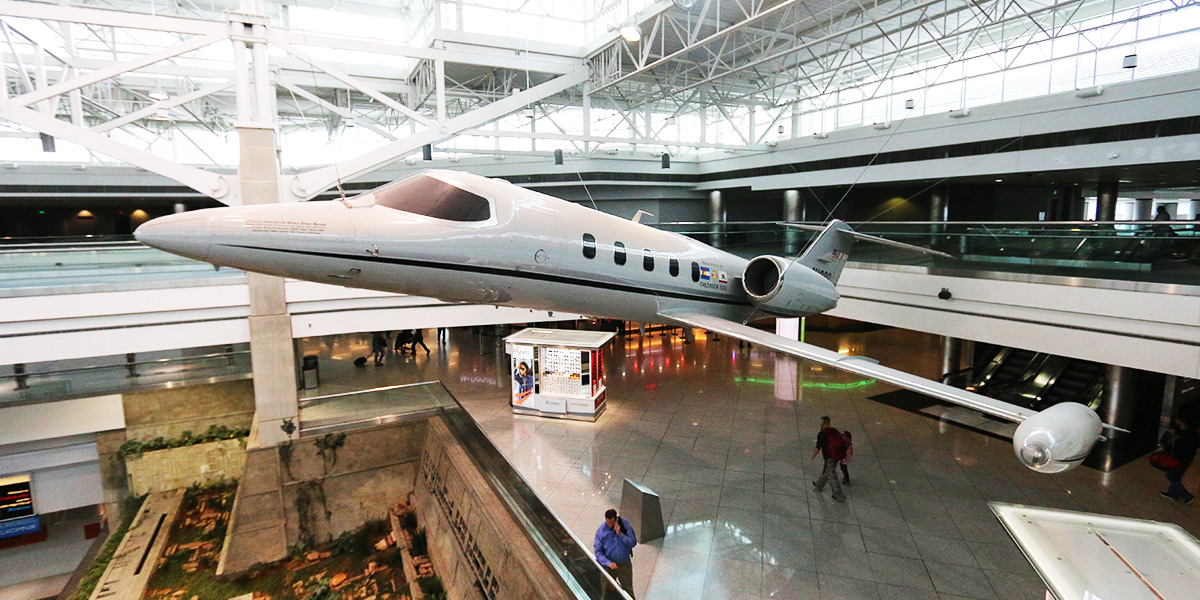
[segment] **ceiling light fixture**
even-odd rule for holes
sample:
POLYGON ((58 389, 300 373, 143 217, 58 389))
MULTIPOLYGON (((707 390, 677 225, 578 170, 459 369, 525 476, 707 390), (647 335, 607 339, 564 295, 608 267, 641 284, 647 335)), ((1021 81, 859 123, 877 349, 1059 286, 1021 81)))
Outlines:
POLYGON ((640 41, 642 37, 642 28, 631 18, 620 27, 620 34, 622 38, 628 42, 633 43, 640 41))
POLYGON ((163 90, 160 88, 153 91, 149 92, 148 97, 156 102, 161 102, 169 99, 169 95, 163 90))

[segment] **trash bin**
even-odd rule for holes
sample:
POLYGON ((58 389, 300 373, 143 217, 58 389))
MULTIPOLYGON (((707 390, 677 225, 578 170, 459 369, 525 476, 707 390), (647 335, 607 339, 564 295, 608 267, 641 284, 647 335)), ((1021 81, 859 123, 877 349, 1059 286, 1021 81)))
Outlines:
POLYGON ((302 388, 307 390, 310 389, 316 389, 319 385, 319 364, 317 355, 305 355, 302 360, 302 388))

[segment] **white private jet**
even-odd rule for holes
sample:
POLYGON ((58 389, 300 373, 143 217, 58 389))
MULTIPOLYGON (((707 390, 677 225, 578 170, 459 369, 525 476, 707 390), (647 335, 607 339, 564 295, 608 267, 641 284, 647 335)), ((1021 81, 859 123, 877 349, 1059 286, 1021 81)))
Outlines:
POLYGON ((889 383, 1020 424, 1013 439, 1016 455, 1026 466, 1041 472, 1062 472, 1080 465, 1106 426, 1094 412, 1081 404, 1063 403, 1038 412, 880 365, 867 358, 846 356, 745 325, 752 316, 801 317, 834 309, 840 297, 835 286, 856 239, 907 246, 856 232, 842 221, 832 221, 796 260, 770 255, 747 260, 679 234, 662 231, 494 179, 456 171, 429 170, 341 201, 216 208, 160 217, 138 227, 134 237, 149 246, 212 264, 304 280, 433 297, 443 300, 562 311, 641 322, 663 322, 706 329, 889 383))

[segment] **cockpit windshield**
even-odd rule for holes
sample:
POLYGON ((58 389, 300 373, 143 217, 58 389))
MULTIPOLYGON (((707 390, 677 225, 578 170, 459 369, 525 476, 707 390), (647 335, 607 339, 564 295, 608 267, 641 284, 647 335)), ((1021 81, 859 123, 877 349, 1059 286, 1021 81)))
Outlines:
POLYGON ((439 219, 461 222, 478 222, 488 220, 491 215, 490 204, 485 198, 429 175, 417 175, 374 190, 375 204, 411 213, 439 219))

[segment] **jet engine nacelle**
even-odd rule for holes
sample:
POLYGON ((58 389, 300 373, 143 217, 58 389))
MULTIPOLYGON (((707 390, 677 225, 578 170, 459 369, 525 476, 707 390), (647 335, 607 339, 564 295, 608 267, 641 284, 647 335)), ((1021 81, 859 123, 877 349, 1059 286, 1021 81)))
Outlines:
POLYGON ((744 291, 758 308, 773 315, 788 317, 804 316, 826 311, 836 306, 839 296, 833 284, 809 268, 779 256, 766 255, 753 258, 746 266, 741 279, 744 291))
POLYGON ((1061 403, 1050 407, 1024 420, 1017 428, 1013 438, 1014 451, 1020 461, 1033 470, 1046 473, 1064 472, 1078 466, 1087 456, 1096 442, 1101 438, 1102 426, 1101 420, 1092 409, 1077 403, 1061 403))

